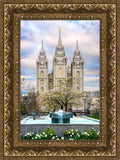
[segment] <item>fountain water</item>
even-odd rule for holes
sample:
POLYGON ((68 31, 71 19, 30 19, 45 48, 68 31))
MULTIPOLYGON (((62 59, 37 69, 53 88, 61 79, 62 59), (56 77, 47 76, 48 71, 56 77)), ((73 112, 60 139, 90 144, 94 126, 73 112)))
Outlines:
POLYGON ((64 112, 63 110, 59 110, 59 111, 54 113, 50 113, 50 116, 52 120, 52 123, 70 123, 70 117, 71 119, 73 117, 72 113, 68 112, 64 112))

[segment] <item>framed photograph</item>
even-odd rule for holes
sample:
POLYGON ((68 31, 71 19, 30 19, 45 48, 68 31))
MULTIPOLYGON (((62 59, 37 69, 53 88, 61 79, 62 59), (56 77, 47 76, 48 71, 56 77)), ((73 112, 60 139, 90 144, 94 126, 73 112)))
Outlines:
POLYGON ((100 130, 99 124, 100 110, 99 73, 99 41, 100 25, 98 20, 29 20, 21 20, 21 64, 21 133, 21 139, 31 138, 28 135, 33 133, 32 139, 63 139, 71 140, 90 139, 98 139, 100 138, 99 134, 100 130), (41 133, 39 136, 34 137, 34 133, 36 133, 41 132, 44 128, 46 132, 47 128, 53 129, 56 133, 57 137, 53 135, 49 136, 47 133, 43 136, 41 133), (91 138, 89 137, 91 132, 92 134, 95 130, 95 137, 91 136, 91 138), (84 133, 79 134, 78 130, 82 132, 88 130, 84 133), (79 46, 80 42, 81 50, 84 51, 80 51, 79 46), (67 129, 68 135, 65 135, 67 129), (58 39, 58 43, 56 44, 57 39, 58 39), (47 46, 44 45, 45 41, 47 46), (54 47, 55 43, 57 48, 54 47), (64 44, 66 48, 62 45, 64 44))
POLYGON ((1 159, 23 159, 27 158, 32 159, 97 159, 97 158, 118 160, 120 157, 120 150, 119 146, 120 140, 118 137, 120 130, 119 123, 120 125, 119 92, 119 81, 120 74, 119 69, 120 65, 119 50, 120 43, 119 24, 120 17, 119 12, 120 3, 116 0, 111 2, 105 1, 98 1, 94 0, 89 1, 85 0, 81 2, 80 0, 73 1, 63 0, 65 1, 44 0, 32 2, 31 0, 25 0, 21 2, 19 0, 13 1, 6 0, 6 1, 1 0, 0 21, 2 26, 1 31, 1 53, 0 60, 1 82, 0 89, 1 98, 0 113, 1 135, 0 140, 1 148, 0 152, 1 159))

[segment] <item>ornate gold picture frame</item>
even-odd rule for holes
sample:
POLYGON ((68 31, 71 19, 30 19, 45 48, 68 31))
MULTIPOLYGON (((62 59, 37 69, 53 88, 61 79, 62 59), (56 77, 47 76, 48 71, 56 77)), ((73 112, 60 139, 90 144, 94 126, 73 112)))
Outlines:
POLYGON ((1 33, 0 31, 1 36, 0 43, 1 41, 0 71, 1 75, 0 92, 1 97, 0 114, 1 121, 0 139, 1 148, 0 151, 0 159, 26 159, 75 159, 105 159, 103 160, 111 159, 116 160, 120 159, 120 149, 119 145, 120 141, 119 135, 120 129, 120 109, 119 94, 120 92, 119 87, 120 73, 119 69, 120 65, 119 48, 120 45, 119 40, 120 36, 119 31, 120 26, 119 22, 120 18, 120 1, 116 0, 111 1, 105 0, 107 1, 99 0, 101 1, 93 0, 90 1, 86 0, 81 1, 79 0, 72 1, 66 0, 61 1, 50 0, 48 1, 44 0, 38 1, 26 0, 22 1, 16 0, 0 0, 0 11, 1 33), (100 105, 101 109, 100 116, 100 140, 76 140, 70 141, 40 140, 36 141, 32 140, 20 140, 20 96, 20 20, 28 20, 33 20, 96 20, 100 20, 100 105))

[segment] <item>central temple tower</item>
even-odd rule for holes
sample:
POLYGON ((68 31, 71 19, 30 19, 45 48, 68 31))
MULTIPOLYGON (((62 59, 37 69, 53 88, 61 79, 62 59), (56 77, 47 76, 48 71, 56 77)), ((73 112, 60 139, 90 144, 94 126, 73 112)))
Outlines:
POLYGON ((65 54, 64 47, 62 46, 61 35, 61 28, 59 28, 59 35, 58 46, 56 48, 55 54, 53 60, 53 86, 55 86, 58 80, 62 78, 67 78, 67 58, 65 54))

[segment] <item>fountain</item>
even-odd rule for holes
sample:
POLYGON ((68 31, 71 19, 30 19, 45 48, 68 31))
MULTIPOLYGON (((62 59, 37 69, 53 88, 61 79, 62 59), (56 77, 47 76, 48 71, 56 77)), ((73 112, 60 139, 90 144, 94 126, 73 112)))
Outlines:
POLYGON ((54 113, 50 113, 50 118, 52 119, 52 123, 70 123, 70 118, 74 117, 73 116, 73 114, 69 112, 64 112, 63 110, 59 110, 59 111, 54 113))
POLYGON ((84 116, 80 117, 76 117, 69 112, 65 112, 62 110, 57 111, 59 112, 50 113, 50 114, 46 116, 42 116, 37 119, 33 120, 33 116, 30 116, 25 118, 21 120, 21 134, 25 134, 30 132, 34 132, 36 133, 41 132, 45 129, 50 128, 54 130, 57 134, 58 136, 62 136, 62 132, 66 130, 64 129, 76 129, 81 131, 82 132, 87 129, 91 129, 93 127, 97 130, 95 131, 99 131, 99 120, 94 119, 89 117, 84 116))

